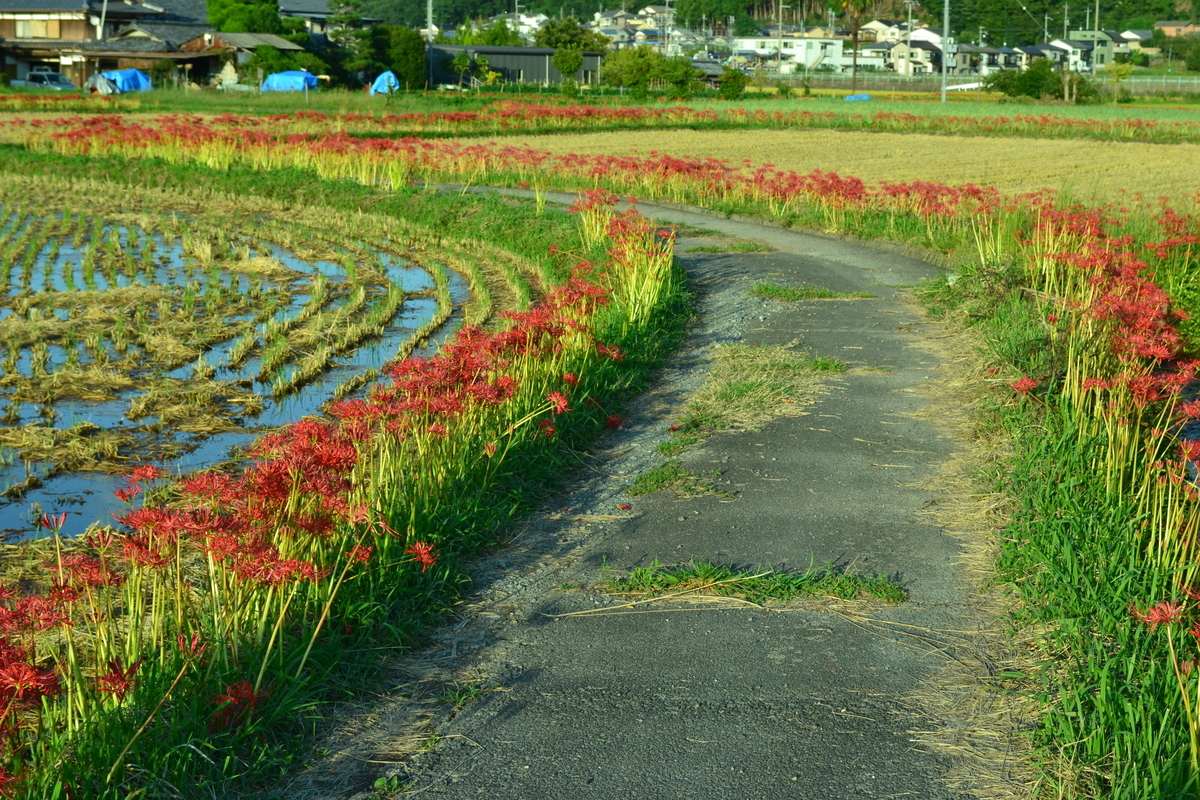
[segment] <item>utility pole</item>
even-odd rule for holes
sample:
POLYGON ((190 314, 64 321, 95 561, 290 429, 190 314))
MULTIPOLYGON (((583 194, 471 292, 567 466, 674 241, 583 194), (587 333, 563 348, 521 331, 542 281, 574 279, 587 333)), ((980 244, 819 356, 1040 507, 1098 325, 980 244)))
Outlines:
POLYGON ((433 0, 427 0, 426 16, 427 28, 427 50, 428 88, 432 90, 434 86, 433 53, 433 0))
POLYGON ((1063 36, 1064 40, 1068 38, 1069 16, 1069 4, 1064 4, 1063 36))
POLYGON ((777 0, 777 26, 776 30, 777 38, 777 80, 782 74, 782 11, 785 6, 781 0, 777 0))
POLYGON ((950 54, 950 0, 944 0, 943 15, 942 52, 941 77, 941 103, 947 103, 947 88, 948 62, 950 54))
POLYGON ((913 22, 912 8, 916 0, 905 0, 908 13, 906 35, 906 47, 905 64, 906 66, 905 73, 911 77, 913 75, 911 49, 911 37, 913 22))
POLYGON ((1049 42, 1048 29, 1049 19, 1049 15, 1048 10, 1044 15, 1043 26, 1044 36, 1047 44, 1049 42))

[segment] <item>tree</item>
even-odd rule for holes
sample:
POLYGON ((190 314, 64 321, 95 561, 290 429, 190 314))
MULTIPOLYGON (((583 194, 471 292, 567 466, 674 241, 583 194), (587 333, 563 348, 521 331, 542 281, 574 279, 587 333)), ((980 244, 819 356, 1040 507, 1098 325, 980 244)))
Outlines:
POLYGON ((284 71, 299 70, 307 71, 313 74, 324 74, 328 72, 328 67, 322 59, 312 53, 304 52, 283 52, 271 46, 259 45, 242 69, 248 74, 255 75, 261 68, 263 76, 284 71))
POLYGON ((658 51, 648 46, 643 45, 636 47, 609 52, 601 65, 600 76, 606 84, 632 89, 634 96, 644 96, 650 80, 662 80, 672 87, 678 96, 686 96, 699 73, 691 65, 690 61, 684 57, 666 58, 658 51))
POLYGON ((644 88, 655 75, 665 59, 659 52, 648 46, 643 45, 609 52, 604 59, 600 71, 602 81, 613 86, 625 88, 644 88))
POLYGON ((548 20, 534 33, 534 44, 540 47, 557 48, 574 47, 584 51, 605 52, 610 44, 609 39, 601 33, 583 28, 574 17, 567 17, 561 20, 548 20))
POLYGON ((428 62, 426 43, 418 31, 402 26, 390 26, 390 43, 388 53, 388 61, 399 82, 400 86, 406 89, 419 89, 425 87, 428 79, 428 62))
POLYGON ((583 64, 583 50, 577 46, 563 46, 558 49, 552 57, 551 61, 555 68, 562 74, 564 81, 573 81, 583 64))
POLYGON ((735 100, 741 98, 750 80, 749 76, 739 70, 726 66, 723 69, 719 85, 719 93, 722 98, 728 100, 735 100))
POLYGON ((1132 73, 1134 68, 1132 64, 1113 61, 1107 65, 1106 73, 1107 81, 1112 84, 1113 98, 1113 104, 1116 105, 1120 97, 1120 83, 1129 77, 1132 73))
POLYGON ((284 28, 279 16, 277 3, 273 0, 210 0, 207 6, 209 23, 216 29, 223 32, 284 33, 284 28))
POLYGON ((456 30, 455 43, 462 45, 495 46, 520 46, 524 44, 518 31, 509 27, 506 20, 501 20, 486 26, 481 23, 466 22, 456 30))
POLYGON ((473 67, 472 59, 468 52, 464 51, 458 51, 454 57, 450 60, 449 65, 450 69, 458 75, 460 84, 465 83, 467 75, 469 75, 473 67))
POLYGON ((852 59, 852 83, 851 94, 857 94, 857 61, 860 42, 859 40, 860 28, 863 17, 868 14, 874 4, 874 0, 842 0, 841 7, 851 21, 852 43, 853 50, 852 59))

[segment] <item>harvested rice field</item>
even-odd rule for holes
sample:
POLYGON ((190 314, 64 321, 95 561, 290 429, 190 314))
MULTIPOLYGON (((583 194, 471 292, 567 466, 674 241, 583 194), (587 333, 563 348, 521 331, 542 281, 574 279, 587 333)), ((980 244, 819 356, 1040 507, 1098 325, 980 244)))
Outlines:
POLYGON ((798 130, 703 131, 677 130, 610 132, 513 137, 502 140, 560 154, 571 153, 621 155, 656 151, 677 157, 713 157, 737 164, 747 159, 754 165, 769 163, 779 168, 807 172, 818 169, 857 177, 867 182, 928 180, 957 185, 969 183, 996 187, 1005 193, 1023 193, 1045 188, 1064 190, 1081 199, 1119 200, 1123 192, 1141 192, 1148 196, 1192 196, 1200 187, 1200 145, 1135 143, 989 137, 953 137, 940 135, 798 130))
POLYGON ((67 511, 90 521, 104 520, 119 503, 111 495, 133 464, 154 462, 176 472, 224 463, 270 428, 291 422, 367 385, 384 365, 437 342, 457 321, 485 322, 495 301, 502 309, 524 307, 530 299, 522 261, 482 242, 446 242, 442 236, 394 218, 339 214, 318 207, 286 208, 261 199, 139 190, 113 184, 0 176, 0 534, 10 539, 30 534, 43 513, 67 511))

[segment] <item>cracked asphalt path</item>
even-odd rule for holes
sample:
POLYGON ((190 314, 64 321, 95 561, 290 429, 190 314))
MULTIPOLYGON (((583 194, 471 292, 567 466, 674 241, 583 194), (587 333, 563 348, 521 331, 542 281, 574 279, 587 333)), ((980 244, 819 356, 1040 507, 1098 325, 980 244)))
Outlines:
POLYGON ((942 663, 935 636, 917 632, 957 629, 968 595, 955 565, 959 546, 920 512, 938 498, 920 485, 956 446, 929 411, 923 386, 941 365, 922 344, 931 326, 901 288, 938 275, 928 263, 855 244, 646 205, 644 215, 770 244, 777 251, 760 254, 687 254, 682 240, 679 255, 699 293, 700 314, 689 343, 628 420, 627 427, 606 438, 578 484, 521 539, 476 574, 478 590, 437 645, 491 689, 440 726, 436 747, 406 760, 397 774, 427 798, 595 798, 638 800, 656 798, 954 798, 938 780, 947 765, 915 745, 910 731, 929 728, 909 697, 942 663), (849 363, 804 415, 776 419, 756 431, 719 434, 680 457, 693 470, 719 470, 718 483, 738 494, 679 500, 666 492, 630 500, 619 492, 633 476, 665 460, 653 450, 703 375, 716 344, 788 345, 849 363), (798 570, 827 562, 895 577, 906 585, 911 599, 901 606, 850 607, 808 602, 780 612, 733 604, 647 605, 626 613, 566 617, 554 616, 618 603, 610 596, 558 587, 593 585, 606 574, 652 563, 676 564, 695 559, 730 565, 798 570), (748 298, 747 290, 762 281, 817 284, 841 292, 869 291, 875 299, 784 304, 748 298))

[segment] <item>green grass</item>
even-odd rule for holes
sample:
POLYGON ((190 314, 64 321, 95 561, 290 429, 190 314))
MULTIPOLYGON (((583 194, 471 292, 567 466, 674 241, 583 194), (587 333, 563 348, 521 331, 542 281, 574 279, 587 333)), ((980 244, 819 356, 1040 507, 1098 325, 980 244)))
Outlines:
POLYGON ((810 569, 802 573, 776 572, 772 570, 742 570, 701 561, 675 566, 661 566, 656 559, 649 567, 633 569, 628 576, 608 579, 604 586, 612 593, 652 598, 682 592, 743 598, 755 603, 786 602, 805 597, 834 597, 845 600, 875 599, 891 604, 907 601, 907 592, 900 584, 883 575, 866 576, 837 571, 829 563, 822 569, 810 569))
POLYGON ((479 681, 467 682, 460 682, 456 681, 446 687, 438 698, 440 702, 450 705, 457 709, 481 697, 484 690, 482 685, 479 681))
MULTIPOLYGON (((989 489, 1010 495, 1019 509, 1002 535, 998 575, 1020 601, 1011 626, 1039 631, 1038 669, 1010 687, 1039 701, 1039 724, 1030 733, 1048 794, 1061 797, 1130 799, 1195 797, 1197 788, 1187 773, 1188 736, 1165 633, 1135 622, 1129 607, 1180 597, 1175 576, 1149 562, 1141 540, 1141 518, 1122 497, 1111 495, 1092 466, 1094 444, 1080 441, 1075 422, 1048 385, 1040 396, 1044 403, 1015 403, 1006 386, 978 407, 979 438, 1004 435, 1013 439, 1015 455, 979 476, 989 489)), ((1043 317, 1019 288, 1019 269, 967 269, 953 287, 928 287, 920 294, 935 316, 951 312, 973 323, 985 342, 990 360, 1006 374, 1054 374, 1065 357, 1048 337, 1043 317)))
POLYGON ((680 496, 691 497, 713 494, 723 496, 732 496, 732 492, 720 491, 711 480, 719 474, 717 471, 698 473, 686 469, 676 460, 670 460, 665 464, 639 475, 632 484, 625 489, 626 493, 633 497, 669 490, 680 496))
POLYGON ((738 240, 715 245, 700 245, 687 248, 682 251, 686 253, 766 253, 776 251, 771 246, 748 240, 738 240))
POLYGON ((865 292, 856 292, 848 293, 838 292, 822 287, 808 285, 790 286, 783 286, 771 283, 761 283, 754 286, 749 292, 751 296, 785 302, 792 302, 808 300, 871 299, 875 296, 865 292))

